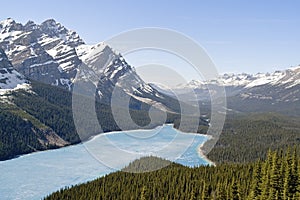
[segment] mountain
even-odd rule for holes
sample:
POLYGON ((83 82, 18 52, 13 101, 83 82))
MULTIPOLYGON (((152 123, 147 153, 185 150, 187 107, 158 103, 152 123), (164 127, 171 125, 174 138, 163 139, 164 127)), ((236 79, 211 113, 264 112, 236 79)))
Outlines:
POLYGON ((29 20, 25 25, 15 22, 13 19, 9 18, 0 23, 0 48, 4 49, 14 68, 26 77, 30 79, 72 90, 76 75, 78 80, 93 81, 89 83, 89 87, 97 87, 89 89, 97 90, 97 94, 103 103, 111 104, 111 96, 115 88, 119 88, 119 95, 130 99, 130 107, 134 109, 140 109, 143 107, 147 110, 151 106, 157 109, 173 112, 180 112, 178 101, 158 91, 150 85, 144 82, 137 74, 134 68, 128 64, 121 54, 115 51, 109 46, 103 43, 92 45, 86 45, 76 32, 68 29, 59 23, 52 19, 47 20, 38 25, 29 20), (94 71, 94 77, 90 76, 94 71))
POLYGON ((241 94, 241 97, 246 98, 269 99, 273 100, 277 102, 294 102, 300 100, 300 95, 299 91, 300 87, 300 66, 292 68, 282 71, 278 71, 270 75, 265 75, 258 79, 257 79, 244 87, 248 90, 241 94))
POLYGON ((27 77, 39 81, 50 84, 63 86, 69 89, 76 74, 76 68, 81 62, 76 53, 75 47, 85 43, 83 41, 76 32, 67 29, 59 23, 52 19, 47 20, 39 25, 29 20, 25 25, 15 22, 13 19, 9 18, 0 22, 0 47, 4 49, 9 59, 16 70, 27 77))
MULTIPOLYGON (((234 110, 237 112, 261 112, 266 111, 270 112, 272 111, 276 112, 277 111, 286 114, 299 115, 300 95, 300 66, 297 66, 284 70, 271 73, 260 73, 253 75, 244 73, 240 74, 225 74, 220 76, 213 80, 199 81, 201 80, 193 80, 186 84, 177 86, 176 88, 172 88, 172 91, 183 98, 190 99, 195 99, 195 101, 205 102, 209 102, 212 94, 217 99, 219 96, 218 90, 223 87, 225 88, 227 100, 229 110, 234 110), (197 98, 193 98, 191 92, 187 92, 188 90, 193 91, 197 98)), ((170 91, 156 87, 159 91, 170 95, 170 91)))
POLYGON ((244 73, 240 74, 225 74, 218 77, 217 79, 204 81, 193 80, 185 85, 179 85, 178 89, 190 88, 195 89, 207 89, 207 85, 223 86, 226 88, 233 88, 247 90, 252 90, 253 88, 257 88, 267 86, 282 87, 282 89, 286 89, 291 88, 300 84, 300 66, 294 67, 286 70, 280 71, 276 71, 273 73, 258 73, 254 75, 244 73))
MULTIPOLYGON (((130 99, 130 107, 136 109, 147 109, 152 106, 160 110, 169 111, 175 111, 179 112, 179 103, 173 98, 171 98, 163 93, 161 93, 150 85, 144 82, 139 76, 131 65, 127 63, 123 56, 104 43, 98 43, 100 44, 89 46, 91 45, 82 45, 76 48, 77 53, 79 57, 83 62, 80 73, 77 80, 90 81, 97 91, 97 95, 101 101, 110 104, 113 91, 117 98, 113 98, 116 100, 121 99, 118 103, 120 105, 124 103, 123 99, 130 99)), ((129 106, 124 104, 123 106, 129 106)))

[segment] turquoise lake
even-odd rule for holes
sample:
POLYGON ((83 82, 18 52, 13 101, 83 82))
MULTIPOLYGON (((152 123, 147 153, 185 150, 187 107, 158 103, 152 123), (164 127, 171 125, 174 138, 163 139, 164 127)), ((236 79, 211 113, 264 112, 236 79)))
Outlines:
POLYGON ((201 154, 199 147, 207 141, 208 137, 204 135, 188 133, 184 133, 174 129, 172 125, 165 125, 149 130, 144 130, 124 131, 101 134, 84 143, 59 149, 33 153, 10 160, 0 162, 0 200, 9 200, 31 200, 40 199, 53 192, 63 187, 82 183, 121 169, 137 158, 152 155, 164 158, 186 166, 210 165, 212 163, 201 154))

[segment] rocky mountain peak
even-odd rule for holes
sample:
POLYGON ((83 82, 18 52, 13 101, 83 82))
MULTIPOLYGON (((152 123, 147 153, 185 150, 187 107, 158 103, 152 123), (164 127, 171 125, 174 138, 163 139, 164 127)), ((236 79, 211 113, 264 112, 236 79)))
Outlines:
POLYGON ((75 31, 70 30, 65 27, 53 19, 49 19, 40 24, 40 28, 43 33, 47 34, 51 37, 54 37, 59 38, 63 40, 69 45, 72 47, 76 47, 82 44, 84 44, 84 42, 75 31))
POLYGON ((24 30, 27 31, 31 31, 35 30, 39 28, 39 26, 32 21, 30 19, 24 26, 24 30))
POLYGON ((63 26, 59 23, 57 22, 53 19, 49 19, 41 23, 40 27, 42 31, 48 33, 50 35, 54 36, 58 36, 58 34, 62 33, 66 33, 68 30, 63 26))
POLYGON ((45 20, 45 21, 41 23, 41 27, 42 26, 52 27, 61 26, 61 24, 57 22, 55 21, 57 20, 52 19, 49 19, 45 20))
POLYGON ((17 23, 11 18, 7 18, 7 19, 0 22, 0 32, 1 34, 6 33, 13 31, 21 31, 23 27, 22 24, 18 23, 17 23))
POLYGON ((46 83, 58 85, 62 85, 70 89, 71 81, 75 76, 77 67, 81 62, 76 53, 75 47, 82 45, 84 43, 77 33, 68 29, 53 19, 46 20, 41 24, 37 24, 32 21, 28 21, 25 25, 15 22, 13 19, 9 18, 0 22, 0 48, 3 48, 12 64, 17 71, 29 78, 46 83))

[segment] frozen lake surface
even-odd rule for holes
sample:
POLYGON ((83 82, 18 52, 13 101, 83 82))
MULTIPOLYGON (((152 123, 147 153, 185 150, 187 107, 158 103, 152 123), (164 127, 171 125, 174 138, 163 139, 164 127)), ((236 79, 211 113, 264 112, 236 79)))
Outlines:
POLYGON ((164 125, 151 130, 141 130, 114 132, 99 135, 84 143, 59 149, 34 153, 22 156, 15 159, 0 162, 0 200, 11 200, 15 199, 26 200, 36 200, 41 199, 47 195, 63 187, 82 183, 121 169, 132 161, 143 156, 153 155, 168 159, 186 166, 194 166, 211 164, 211 162, 201 155, 199 148, 209 137, 199 134, 183 133, 173 128, 172 125, 164 125))

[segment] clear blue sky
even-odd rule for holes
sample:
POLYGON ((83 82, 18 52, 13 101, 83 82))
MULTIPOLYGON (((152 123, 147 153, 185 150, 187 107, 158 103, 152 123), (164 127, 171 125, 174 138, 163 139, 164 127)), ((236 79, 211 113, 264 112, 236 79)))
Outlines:
POLYGON ((100 42, 120 32, 135 28, 148 27, 160 27, 174 29, 191 37, 204 47, 215 63, 220 72, 248 72, 253 73, 270 71, 281 69, 300 64, 300 1, 259 0, 245 1, 239 0, 199 1, 186 1, 140 0, 134 1, 130 0, 124 1, 92 1, 86 0, 82 1, 55 0, 47 1, 29 0, 25 1, 11 0, 1 2, 1 20, 11 17, 17 21, 24 23, 29 20, 39 23, 49 18, 53 18, 69 28, 77 31, 87 44, 91 44, 100 42))

